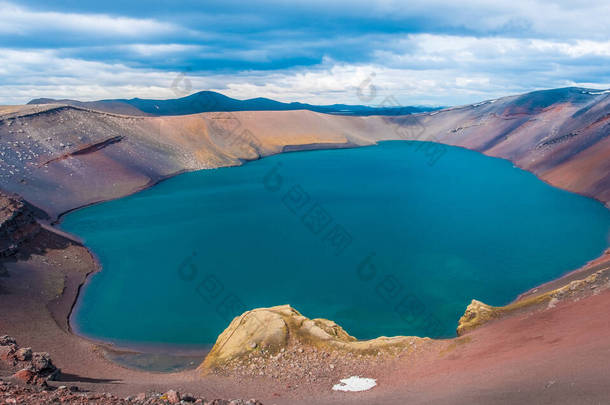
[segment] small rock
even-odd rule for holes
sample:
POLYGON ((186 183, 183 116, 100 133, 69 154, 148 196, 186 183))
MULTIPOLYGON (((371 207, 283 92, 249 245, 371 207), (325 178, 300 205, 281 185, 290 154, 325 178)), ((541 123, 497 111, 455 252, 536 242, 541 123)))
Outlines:
POLYGON ((14 358, 15 348, 15 346, 0 346, 0 360, 2 360, 8 362, 12 362, 14 358))
POLYGON ((164 395, 169 403, 172 404, 176 404, 180 402, 181 398, 180 399, 180 394, 174 390, 168 390, 164 395))
POLYGON ((3 346, 16 345, 16 340, 13 338, 7 335, 2 335, 4 336, 0 336, 0 346, 3 346))
POLYGON ((32 352, 31 348, 22 348, 16 351, 16 358, 21 361, 27 361, 31 360, 32 356, 32 352))
POLYGON ((41 371, 47 369, 55 369, 51 361, 49 353, 41 353, 37 352, 32 354, 32 365, 35 371, 41 371))
POLYGON ((191 403, 196 401, 196 399, 193 395, 189 394, 186 394, 181 397, 181 399, 182 401, 187 402, 191 402, 191 403))
POLYGON ((28 384, 32 383, 35 380, 36 374, 32 371, 28 369, 23 369, 16 372, 13 376, 13 378, 23 383, 28 384))

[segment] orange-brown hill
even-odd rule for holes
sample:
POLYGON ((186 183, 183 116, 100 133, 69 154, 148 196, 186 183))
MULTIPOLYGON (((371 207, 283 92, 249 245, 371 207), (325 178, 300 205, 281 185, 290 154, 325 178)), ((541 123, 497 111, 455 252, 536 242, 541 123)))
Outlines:
POLYGON ((185 171, 241 164, 244 161, 290 150, 370 145, 382 140, 426 140, 464 147, 509 160, 556 186, 596 198, 606 203, 610 202, 610 96, 577 87, 537 92, 427 113, 403 116, 339 116, 306 111, 248 111, 209 113, 180 116, 150 117, 118 115, 78 107, 52 104, 1 108, 0 113, 0 189, 17 193, 53 216, 76 207, 102 200, 123 196, 166 177, 185 171))

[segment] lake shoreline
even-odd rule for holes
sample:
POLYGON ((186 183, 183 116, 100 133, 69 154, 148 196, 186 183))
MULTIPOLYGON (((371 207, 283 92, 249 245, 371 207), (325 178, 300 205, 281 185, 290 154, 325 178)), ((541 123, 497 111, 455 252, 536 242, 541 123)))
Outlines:
MULTIPOLYGON (((79 241, 91 256, 95 266, 88 272, 84 281, 78 287, 72 306, 67 314, 62 312, 54 313, 54 317, 65 319, 70 333, 89 342, 93 345, 99 346, 111 351, 122 352, 139 352, 137 348, 142 343, 138 342, 126 342, 120 343, 87 336, 78 332, 78 328, 74 328, 71 318, 78 303, 80 294, 94 274, 102 271, 102 267, 95 252, 82 243, 78 235, 69 234, 74 240, 79 241)), ((54 230, 64 232, 58 228, 64 216, 80 209, 129 196, 151 188, 164 181, 186 173, 190 173, 202 170, 211 170, 209 169, 200 169, 189 171, 181 171, 150 183, 125 195, 111 198, 90 203, 64 211, 57 216, 50 224, 54 230)), ((582 273, 584 269, 588 268, 588 262, 581 267, 568 271, 562 275, 524 292, 515 297, 514 302, 538 292, 543 287, 547 285, 553 285, 571 277, 582 273)), ((147 350, 140 353, 166 353, 172 349, 178 354, 183 354, 189 350, 184 350, 184 345, 149 344, 147 350)), ((356 145, 342 146, 332 145, 329 149, 322 144, 317 144, 318 149, 307 147, 301 151, 306 152, 320 150, 328 150, 359 147, 374 147, 378 144, 360 146, 356 145)), ((562 189, 564 191, 590 198, 610 209, 608 205, 598 198, 578 193, 573 191, 562 189)), ((560 188, 534 173, 530 172, 535 175, 538 179, 555 188, 560 188)), ((603 253, 599 257, 591 259, 591 262, 605 259, 607 254, 603 253)), ((474 152, 481 153, 475 150, 459 146, 453 146, 474 152)), ((241 166, 249 162, 245 161, 228 167, 241 166)), ((284 153, 296 153, 302 150, 291 150, 284 153)), ((390 140, 379 142, 402 142, 400 141, 390 140)), ((204 347, 211 349, 209 345, 203 345, 200 350, 204 347)), ((513 163, 509 159, 498 158, 513 163)), ((451 339, 459 337, 456 335, 451 339)))
MULTIPOLYGON (((421 144, 422 146, 418 145, 418 142, 411 145, 403 145, 403 141, 384 141, 376 145, 368 146, 362 148, 369 149, 367 156, 372 153, 374 154, 369 158, 374 159, 378 156, 382 161, 386 158, 393 159, 390 157, 396 155, 398 159, 402 159, 409 162, 415 162, 419 160, 420 148, 425 150, 426 144, 421 144), (386 154, 391 153, 390 156, 386 154)), ((458 308, 453 310, 456 315, 450 317, 450 319, 446 320, 443 318, 439 318, 443 320, 443 333, 434 334, 435 332, 425 332, 414 330, 406 331, 407 334, 417 336, 431 336, 434 338, 442 337, 455 338, 455 324, 463 312, 466 306, 470 299, 474 298, 479 299, 484 296, 484 292, 480 291, 465 295, 468 300, 464 302, 464 307, 458 308)), ((508 174, 514 173, 518 173, 519 177, 521 170, 510 169, 510 166, 505 165, 499 163, 501 162, 496 163, 496 159, 489 157, 485 157, 485 159, 482 159, 482 155, 480 153, 463 148, 457 148, 452 146, 447 150, 448 156, 459 156, 465 159, 474 159, 471 164, 475 164, 476 161, 478 165, 479 164, 485 164, 489 170, 500 168, 507 171, 508 174), (467 152, 469 153, 463 153, 462 150, 467 152)), ((116 339, 105 339, 99 336, 104 336, 103 331, 98 328, 97 332, 101 332, 100 334, 96 333, 95 329, 91 329, 89 326, 89 334, 81 332, 80 326, 76 322, 75 317, 71 316, 70 321, 71 326, 74 332, 80 335, 96 342, 103 342, 108 343, 112 342, 113 345, 120 348, 127 348, 134 349, 138 344, 138 340, 134 341, 133 342, 123 336, 127 336, 129 335, 124 335, 120 337, 125 340, 121 341, 116 339)), ((340 163, 342 167, 344 166, 349 167, 348 163, 341 159, 347 159, 348 161, 352 161, 355 159, 365 159, 367 162, 369 159, 368 157, 362 158, 358 158, 358 156, 363 156, 362 153, 357 153, 355 157, 353 152, 330 152, 330 154, 319 155, 322 156, 319 158, 312 154, 310 158, 305 159, 303 156, 296 161, 301 161, 309 159, 322 159, 322 162, 315 161, 310 163, 305 162, 305 164, 324 165, 323 162, 329 159, 334 162, 338 159, 344 163, 340 163), (334 153, 339 153, 338 157, 332 157, 334 153)), ((591 255, 586 255, 580 262, 580 258, 574 263, 572 261, 569 267, 564 267, 565 270, 560 272, 556 272, 557 275, 550 278, 542 278, 542 283, 558 279, 562 277, 567 273, 573 270, 573 268, 578 266, 585 265, 587 261, 596 256, 593 256, 601 253, 608 247, 604 245, 598 250, 594 248, 595 252, 591 252, 590 251, 591 255)), ((358 326, 354 327, 354 325, 346 325, 344 320, 338 319, 330 313, 325 313, 323 308, 320 308, 317 313, 314 309, 312 315, 322 317, 328 318, 332 319, 337 322, 344 327, 350 332, 358 337, 362 337, 364 333, 359 333, 358 326)), ((404 327, 397 327, 396 330, 378 330, 380 331, 371 330, 365 333, 364 336, 370 339, 375 337, 379 335, 389 336, 393 336, 403 334, 404 336, 405 332, 404 327)), ((254 170, 255 175, 247 177, 249 182, 256 182, 259 177, 263 176, 265 172, 271 168, 275 164, 279 164, 275 160, 271 163, 268 164, 261 169, 261 165, 259 164, 253 169, 244 168, 238 170, 254 170)), ((508 296, 500 295, 503 298, 496 300, 494 305, 498 305, 503 303, 507 303, 512 301, 521 294, 528 289, 520 287, 515 290, 511 292, 508 296)), ((429 184, 433 184, 432 189, 445 189, 441 181, 440 184, 438 179, 434 180, 434 178, 428 181, 429 184)), ((534 175, 530 176, 525 176, 526 178, 520 184, 525 184, 529 185, 531 181, 532 182, 539 182, 538 177, 534 175)), ((289 302, 294 305, 298 308, 302 303, 299 305, 297 301, 292 299, 285 300, 280 298, 278 302, 274 301, 271 301, 273 305, 275 303, 280 304, 285 302, 289 302)), ((147 257, 142 257, 138 259, 137 263, 146 266, 154 266, 154 263, 147 262, 147 257)), ((196 179, 194 183, 188 183, 189 185, 184 184, 186 180, 183 179, 180 187, 178 188, 182 189, 190 187, 195 187, 198 183, 196 179)), ((180 251, 178 246, 171 247, 171 244, 165 247, 173 252, 174 257, 176 254, 181 255, 185 253, 175 253, 180 251)), ((284 169, 283 170, 282 177, 286 176, 290 177, 289 173, 285 171, 288 170, 286 161, 283 161, 283 165, 284 169)), ((157 212, 153 210, 151 216, 152 214, 154 218, 158 217, 162 219, 164 211, 157 212)), ((117 238, 113 237, 112 240, 117 242, 116 246, 112 245, 114 249, 119 249, 123 245, 117 238)), ((526 287, 530 289, 530 286, 537 286, 539 282, 540 278, 530 283, 526 283, 526 287)), ((65 228, 73 233, 79 234, 73 227, 74 225, 73 221, 70 221, 70 227, 65 228)), ((342 225, 347 227, 353 234, 355 229, 353 224, 349 225, 349 223, 342 223, 342 225)), ((205 343, 213 344, 217 336, 216 334, 208 340, 206 335, 205 343)), ((145 336, 145 338, 151 338, 156 340, 158 337, 154 333, 157 331, 152 331, 153 333, 149 336, 140 334, 141 336, 145 336)), ((136 284, 138 279, 147 278, 143 273, 140 277, 135 277, 135 281, 133 280, 129 281, 129 283, 135 282, 136 284)), ((562 193, 555 193, 560 197, 564 197, 560 194, 564 193, 567 194, 571 194, 578 195, 575 193, 571 193, 567 191, 562 190, 562 193)), ((149 285, 148 290, 151 291, 158 288, 162 288, 161 286, 157 286, 149 285)), ((435 314, 434 308, 429 308, 428 311, 429 311, 438 318, 442 314, 435 314)), ((450 170, 451 171, 450 167, 446 168, 443 164, 441 171, 439 175, 443 176, 442 172, 446 170, 450 170)), ((103 217, 104 214, 99 211, 101 210, 93 210, 94 214, 89 211, 89 216, 94 215, 97 211, 103 217)), ((230 185, 232 181, 230 178, 223 181, 222 180, 222 184, 226 183, 230 185)), ((98 271, 100 270, 102 265, 99 260, 96 260, 98 271)), ((202 175, 198 177, 192 176, 187 176, 187 179, 193 179, 202 178, 202 175)), ((220 174, 220 172, 216 172, 209 175, 213 178, 217 178, 216 173, 220 174)), ((164 187, 161 193, 164 194, 168 192, 168 188, 164 187)), ((494 288, 493 282, 489 284, 487 290, 494 288)), ((178 343, 173 345, 177 350, 182 344, 178 343)), ((187 308, 193 307, 197 304, 194 302, 187 306, 187 308)), ((232 289, 232 284, 229 283, 226 287, 226 289, 232 289)), ((257 194, 252 191, 253 198, 258 199, 257 194)), ((89 282, 93 274, 92 273, 87 279, 86 286, 89 282)), ((124 320, 120 321, 121 317, 119 316, 115 322, 123 322, 124 324, 124 320)), ((207 307, 204 307, 199 309, 204 312, 201 313, 204 314, 207 307)), ((563 264, 557 263, 553 262, 557 268, 563 264)), ((208 178, 205 175, 205 171, 198 171, 205 176, 203 178, 208 178)), ((112 327, 106 323, 105 329, 109 329, 112 327)), ((355 168, 348 169, 350 173, 354 172, 355 168)), ((259 306, 262 304, 260 303, 251 304, 249 305, 259 306)), ((547 188, 541 184, 541 190, 545 190, 547 188)), ((363 236, 364 236, 360 230, 359 234, 361 240, 363 236)), ((468 248, 464 247, 464 254, 467 255, 467 249, 468 248)), ((240 200, 247 197, 241 196, 236 198, 240 200)), ((553 190, 557 190, 557 188, 549 185, 549 189, 552 187, 553 190)), ((135 274, 139 274, 137 269, 133 269, 135 274)), ((102 323, 105 315, 100 315, 102 323)), ((372 323, 364 321, 363 325, 370 324, 372 323)), ((345 191, 345 195, 352 195, 347 191, 345 191)), ((366 245, 371 245, 372 241, 368 241, 366 245)), ((377 192, 373 191, 373 193, 381 193, 382 191, 377 190, 377 192)), ((212 317, 216 316, 213 314, 208 314, 208 316, 212 317)), ((222 328, 226 327, 226 323, 220 326, 222 328)), ((169 204, 171 207, 173 204, 170 199, 169 204)), ((487 296, 486 302, 488 300, 494 302, 487 296)), ((344 181, 338 179, 339 183, 343 183, 344 181)), ((203 264, 199 263, 198 262, 197 266, 199 267, 203 264)), ((263 194, 267 195, 267 191, 263 191, 263 194)), ((76 216, 81 219, 77 221, 82 221, 81 216, 76 216)), ((367 327, 362 327, 363 331, 367 329, 367 327)), ((264 211, 265 210, 261 211, 261 215, 264 215, 264 211)), ((88 235, 85 230, 83 235, 88 235)), ((503 290, 498 290, 499 295, 503 290)), ((230 322, 231 317, 225 322, 230 322)), ((588 204, 586 204, 586 208, 590 208, 588 204)), ((222 258, 219 258, 219 262, 222 262, 222 258)), ((105 261, 106 265, 108 265, 109 261, 105 261)), ((190 339, 194 342, 198 339, 190 339)), ((309 193, 314 190, 308 189, 309 193)), ((221 180, 217 180, 212 184, 216 184, 216 182, 221 180)), ((177 219, 179 223, 183 220, 177 219)), ((300 181, 304 181, 304 178, 301 178, 300 181)), ((448 158, 450 163, 452 158, 451 158, 448 158)), ((424 163, 424 168, 428 167, 424 163)), ((543 239, 549 236, 551 235, 546 235, 543 239)), ((122 272, 128 269, 126 268, 120 272, 122 272)), ((310 307, 309 312, 313 311, 310 307)), ((294 231, 300 230, 300 227, 294 231)), ((92 238, 94 237, 90 235, 88 237, 92 238)), ((554 257, 548 259, 554 260, 554 257)), ((77 301, 78 303, 82 303, 82 301, 77 301)), ((75 310, 71 315, 72 315, 77 311, 75 310)), ((137 200, 131 199, 132 202, 137 200)), ((130 219, 124 218, 125 221, 130 219)), ((411 167, 410 163, 407 167, 411 167)), ((313 196, 317 193, 313 192, 313 196)), ((537 195, 534 191, 533 195, 537 195)), ((136 212, 140 209, 136 208, 136 212)), ((111 218, 107 218, 107 219, 111 221, 111 218)), ((169 229, 165 231, 171 232, 169 229)), ((89 302, 91 302, 91 298, 89 298, 89 302)), ((221 328, 218 333, 223 330, 221 328)), ((184 315, 188 318, 189 320, 188 315, 184 315)), ((273 155, 277 157, 280 155, 273 155)), ((140 202, 140 204, 146 204, 141 202, 140 202)), ((99 283, 98 285, 98 292, 99 290, 99 283)), ((240 291, 238 287, 234 287, 236 288, 240 291)), ((95 298, 96 295, 92 293, 95 298)), ((424 297, 420 297, 425 299, 425 293, 424 297)), ((92 305, 88 303, 89 307, 92 305)), ((212 262, 215 261, 211 258, 212 262)), ((528 171, 527 174, 531 174, 528 171)), ((154 184, 160 184, 158 182, 154 184)), ((525 185, 521 186, 525 188, 525 185)), ((151 195, 149 192, 147 195, 151 195)), ((268 198, 274 198, 273 196, 268 198)), ((356 196, 351 198, 357 198, 356 196)), ((138 198, 137 201, 141 201, 138 198)), ((590 205, 596 205, 595 203, 590 205)), ((597 208, 596 206, 591 208, 597 208)), ((403 282, 407 282, 404 279, 403 282)), ((206 305, 203 302, 202 305, 206 305)), ((95 319, 94 315, 92 319, 95 319)), ((85 331, 87 328, 85 325, 85 331)), ((188 333, 188 330, 184 331, 188 333)), ((333 212, 332 208, 330 211, 333 212)), ((356 160, 359 162, 361 160, 356 160)), ((495 204, 490 204, 493 206, 495 204)), ((472 258, 471 256, 466 256, 472 258)), ((94 274, 97 274, 97 270, 96 272, 94 274)), ((375 329, 371 327, 370 329, 375 329)), ((605 211, 605 208, 602 210, 605 211)), ((597 243, 594 245, 597 246, 597 243)), ((503 173, 502 171, 499 173, 503 173)), ((537 188, 534 190, 538 190, 537 188)), ((174 218, 173 216, 170 218, 174 218)), ((278 221, 280 220, 278 217, 278 221)), ((169 265, 171 266, 171 262, 169 265)))

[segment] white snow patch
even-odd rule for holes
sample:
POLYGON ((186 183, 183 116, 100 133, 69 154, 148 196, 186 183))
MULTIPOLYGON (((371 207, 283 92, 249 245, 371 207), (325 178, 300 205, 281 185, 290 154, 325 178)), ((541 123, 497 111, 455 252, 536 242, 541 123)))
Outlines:
POLYGON ((336 391, 354 392, 365 391, 371 389, 377 385, 376 380, 371 378, 363 378, 359 376, 353 376, 348 378, 340 380, 340 383, 333 386, 332 389, 336 391))
POLYGON ((603 90, 605 91, 591 92, 593 91, 584 92, 584 93, 592 95, 600 95, 610 93, 610 90, 603 90))
POLYGON ((497 101, 499 99, 494 99, 490 100, 487 100, 474 104, 471 105, 471 107, 476 107, 487 104, 491 104, 497 101))

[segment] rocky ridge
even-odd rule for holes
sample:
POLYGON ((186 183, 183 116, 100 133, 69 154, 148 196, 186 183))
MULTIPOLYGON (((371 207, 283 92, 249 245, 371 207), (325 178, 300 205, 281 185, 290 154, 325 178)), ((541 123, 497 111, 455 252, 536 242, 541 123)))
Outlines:
POLYGON ((35 236, 40 230, 40 226, 36 220, 34 215, 27 204, 22 199, 4 194, 0 192, 0 258, 9 256, 15 253, 21 245, 35 236))
MULTIPOLYGON (((595 271, 590 274, 583 273, 582 277, 568 282, 564 285, 546 292, 534 293, 530 295, 521 297, 511 304, 501 307, 494 307, 473 299, 458 322, 457 335, 461 336, 493 320, 526 310, 530 311, 540 309, 552 308, 565 300, 579 300, 588 296, 599 294, 603 291, 610 288, 610 265, 595 271)), ((594 266, 601 259, 597 259, 585 268, 594 266)), ((605 253, 604 258, 610 258, 610 248, 605 253)))

